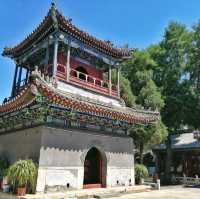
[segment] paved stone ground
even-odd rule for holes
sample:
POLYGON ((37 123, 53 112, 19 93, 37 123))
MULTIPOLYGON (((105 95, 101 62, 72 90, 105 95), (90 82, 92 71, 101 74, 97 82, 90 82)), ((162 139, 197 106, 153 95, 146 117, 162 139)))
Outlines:
POLYGON ((153 191, 139 193, 127 194, 120 195, 119 197, 111 197, 108 199, 200 199, 200 188, 190 188, 179 186, 170 186, 168 187, 162 187, 160 191, 155 190, 153 191))
MULTIPOLYGON (((62 192, 54 192, 33 194, 29 194, 23 197, 20 198, 24 199, 70 199, 88 199, 94 196, 96 196, 96 198, 104 198, 105 195, 107 197, 105 198, 120 196, 124 193, 140 192, 146 191, 150 189, 150 186, 142 185, 138 185, 140 186, 132 186, 124 187, 126 186, 118 187, 105 188, 89 189, 74 190, 62 192)), ((17 197, 13 195, 7 194, 0 192, 0 199, 19 199, 19 197, 17 197)))
MULTIPOLYGON (((115 194, 112 197, 108 195, 104 197, 104 196, 100 194, 101 196, 95 198, 114 199, 200 199, 200 187, 198 188, 187 188, 180 186, 170 186, 168 187, 161 187, 161 191, 155 190, 152 191, 152 190, 144 192, 138 193, 125 193, 115 194)), ((50 198, 47 194, 45 197, 34 197, 34 199, 70 199, 89 199, 89 197, 71 197, 61 196, 51 195, 51 197, 50 198)), ((0 199, 19 199, 18 197, 1 193, 0 194, 0 199)), ((26 198, 32 199, 33 198, 29 197, 26 198)))

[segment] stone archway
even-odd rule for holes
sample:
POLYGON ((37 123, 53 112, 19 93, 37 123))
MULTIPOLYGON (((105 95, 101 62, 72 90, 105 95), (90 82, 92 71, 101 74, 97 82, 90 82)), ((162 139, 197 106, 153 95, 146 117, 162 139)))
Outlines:
POLYGON ((92 147, 87 153, 85 158, 84 165, 84 175, 83 188, 95 188, 106 187, 106 180, 107 164, 105 155, 99 151, 96 147, 92 147))

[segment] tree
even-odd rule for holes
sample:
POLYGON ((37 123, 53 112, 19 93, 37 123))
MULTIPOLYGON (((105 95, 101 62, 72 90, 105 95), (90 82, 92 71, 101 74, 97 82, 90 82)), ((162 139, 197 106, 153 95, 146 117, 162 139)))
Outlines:
POLYGON ((191 32, 188 31, 185 25, 175 22, 171 22, 165 30, 163 39, 160 43, 156 45, 150 46, 147 50, 156 64, 156 66, 153 71, 153 78, 157 86, 160 88, 164 100, 165 98, 165 105, 161 112, 163 120, 170 130, 173 131, 180 128, 181 125, 183 125, 183 119, 185 116, 183 101, 185 93, 185 87, 184 89, 185 84, 183 84, 183 75, 187 66, 189 55, 189 51, 191 43, 191 32))
POLYGON ((193 26, 191 46, 190 48, 189 55, 188 64, 185 73, 186 78, 184 82, 187 87, 187 89, 185 99, 185 110, 187 117, 185 117, 185 121, 188 125, 192 126, 197 129, 200 129, 200 62, 199 58, 200 54, 200 22, 199 20, 197 24, 193 26))
POLYGON ((138 96, 140 91, 142 88, 142 87, 146 85, 146 82, 150 81, 152 79, 153 71, 152 73, 152 68, 154 68, 156 64, 147 51, 144 51, 136 50, 133 54, 131 58, 132 59, 126 60, 128 61, 123 62, 122 69, 121 69, 123 76, 127 78, 130 81, 133 94, 136 96, 138 96))
MULTIPOLYGON (((166 141, 167 151, 165 173, 167 182, 171 181, 170 180, 171 156, 171 143, 170 134, 171 134, 184 126, 194 126, 198 114, 194 114, 194 108, 196 106, 195 110, 198 109, 198 98, 194 91, 194 85, 191 85, 190 76, 191 72, 196 71, 196 66, 197 62, 195 60, 193 51, 195 51, 195 46, 198 42, 194 42, 194 34, 189 31, 188 30, 185 25, 175 22, 171 22, 166 29, 164 35, 163 40, 159 44, 151 46, 148 49, 149 55, 150 53, 152 59, 157 63, 155 68, 153 72, 153 77, 156 84, 160 88, 162 95, 165 100, 165 105, 161 112, 162 117, 165 124, 169 129, 169 135, 166 141), (189 63, 191 59, 194 61, 193 64, 189 63), (191 67, 192 64, 194 68, 191 67)), ((196 59, 198 59, 198 52, 197 55, 196 59)), ((196 38, 198 38, 198 33, 196 38)))
POLYGON ((161 120, 151 124, 137 124, 132 127, 130 131, 130 134, 133 139, 135 146, 139 149, 140 161, 141 165, 143 162, 143 155, 145 147, 147 150, 156 144, 160 143, 164 140, 165 140, 168 134, 167 128, 166 127, 162 122, 161 120))
POLYGON ((162 98, 161 94, 155 84, 153 80, 149 80, 146 84, 140 91, 137 99, 138 103, 143 105, 145 107, 143 108, 149 109, 156 110, 161 110, 161 109, 164 105, 164 100, 162 98))
MULTIPOLYGON (((152 59, 147 51, 142 51, 136 50, 131 59, 123 63, 122 72, 125 77, 129 79, 131 86, 132 91, 135 96, 136 100, 136 104, 143 106, 146 109, 157 110, 161 110, 164 105, 164 100, 163 100, 159 89, 154 82, 153 77, 153 70, 156 66, 156 62, 152 59)), ((159 121, 153 124, 137 124, 132 127, 130 131, 130 135, 131 135, 134 141, 136 146, 139 150, 140 156, 140 163, 144 162, 143 161, 143 154, 145 146, 152 146, 151 143, 156 144, 160 143, 164 139, 166 138, 167 133, 167 129, 161 121, 159 121)))
POLYGON ((200 89, 200 62, 199 58, 200 54, 200 22, 199 20, 197 24, 193 26, 192 39, 190 51, 189 58, 189 63, 186 71, 189 78, 190 82, 193 87, 195 91, 200 89))

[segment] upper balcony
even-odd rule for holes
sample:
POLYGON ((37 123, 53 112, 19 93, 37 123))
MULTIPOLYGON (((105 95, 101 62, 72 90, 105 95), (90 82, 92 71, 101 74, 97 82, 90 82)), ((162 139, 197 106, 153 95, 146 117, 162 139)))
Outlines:
MULTIPOLYGON (((66 77, 67 75, 66 66, 61 64, 57 64, 57 71, 56 75, 58 79, 58 80, 75 85, 82 88, 96 92, 101 94, 108 95, 114 97, 118 97, 118 93, 117 88, 114 84, 109 85, 109 82, 92 76, 90 75, 79 71, 71 68, 69 74, 69 80, 68 82, 66 77)), ((49 65, 50 67, 53 65, 49 65)))
POLYGON ((28 83, 29 76, 34 69, 34 66, 38 66, 39 70, 45 75, 54 77, 61 82, 65 83, 69 85, 73 85, 84 90, 90 91, 94 93, 119 99, 120 94, 119 89, 119 72, 118 59, 112 60, 112 57, 106 59, 104 59, 98 55, 84 51, 84 49, 78 49, 66 44, 62 41, 52 40, 50 45, 48 42, 45 48, 38 48, 38 50, 31 54, 26 56, 26 58, 16 65, 13 82, 11 97, 12 98, 20 93, 21 89, 28 83), (117 70, 117 81, 114 86, 112 80, 112 70, 117 70))

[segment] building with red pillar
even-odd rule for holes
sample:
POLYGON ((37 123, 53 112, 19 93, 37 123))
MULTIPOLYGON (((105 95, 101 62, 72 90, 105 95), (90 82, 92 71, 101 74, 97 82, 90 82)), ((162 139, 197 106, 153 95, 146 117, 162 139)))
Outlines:
POLYGON ((81 30, 74 25, 70 19, 64 17, 57 9, 53 3, 51 8, 39 26, 19 44, 12 48, 4 48, 3 56, 9 57, 15 61, 16 65, 11 95, 0 107, 0 156, 6 156, 11 163, 19 159, 31 158, 38 163, 37 191, 42 192, 51 187, 58 186, 73 189, 117 186, 121 185, 134 184, 134 160, 132 139, 128 135, 128 129, 136 123, 147 123, 156 121, 160 117, 158 112, 128 108, 120 97, 120 63, 131 56, 131 50, 114 47, 111 42, 100 40, 81 30), (112 73, 115 69, 117 74, 117 81, 113 81, 112 73))

